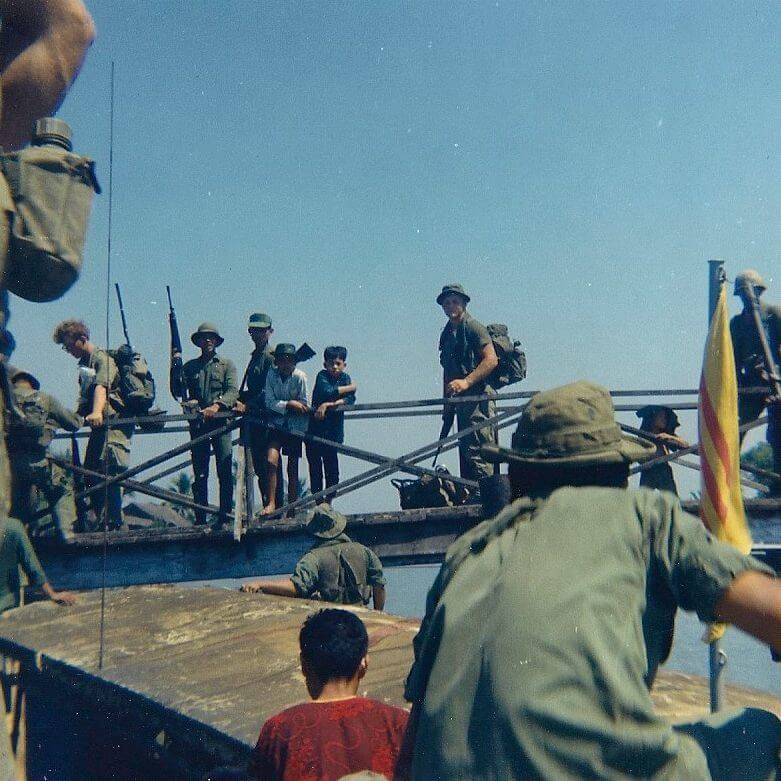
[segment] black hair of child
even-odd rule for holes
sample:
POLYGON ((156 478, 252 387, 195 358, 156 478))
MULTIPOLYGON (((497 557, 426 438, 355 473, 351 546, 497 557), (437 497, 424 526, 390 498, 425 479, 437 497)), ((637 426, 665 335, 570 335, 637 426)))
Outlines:
POLYGON ((347 349, 342 346, 327 346, 324 351, 324 360, 329 361, 327 360, 339 359, 346 362, 347 356, 347 349))
POLYGON ((299 640, 302 658, 306 661, 308 668, 323 682, 338 679, 346 680, 353 677, 368 650, 368 634, 362 621, 354 614, 346 610, 327 608, 310 615, 304 622, 300 631, 299 640))

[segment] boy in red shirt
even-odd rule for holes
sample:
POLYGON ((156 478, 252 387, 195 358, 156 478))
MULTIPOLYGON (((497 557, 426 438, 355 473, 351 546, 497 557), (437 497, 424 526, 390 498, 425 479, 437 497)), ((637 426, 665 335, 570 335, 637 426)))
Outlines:
POLYGON ((308 617, 302 627, 299 638, 301 666, 312 701, 289 708, 266 721, 261 730, 249 767, 250 775, 263 781, 335 781, 351 773, 369 769, 392 780, 408 716, 405 710, 357 695, 358 686, 367 669, 368 636, 363 622, 351 612, 339 609, 323 609, 308 617))

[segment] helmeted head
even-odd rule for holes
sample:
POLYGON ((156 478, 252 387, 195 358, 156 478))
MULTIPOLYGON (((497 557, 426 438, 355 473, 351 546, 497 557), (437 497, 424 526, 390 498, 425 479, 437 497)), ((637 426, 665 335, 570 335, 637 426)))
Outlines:
POLYGON ((615 419, 613 403, 608 390, 594 383, 583 380, 539 393, 532 397, 524 410, 512 439, 512 447, 508 449, 492 445, 484 445, 481 451, 487 460, 555 469, 619 465, 648 460, 656 454, 655 445, 623 434, 615 419))
POLYGON ((316 506, 314 510, 309 513, 307 520, 306 531, 310 534, 318 538, 327 540, 336 538, 345 531, 347 520, 345 516, 332 508, 330 504, 323 503, 316 506))
POLYGON ((734 283, 734 296, 740 296, 742 291, 747 287, 753 288, 756 296, 758 296, 767 289, 767 285, 761 275, 755 269, 745 269, 736 275, 734 283))
POLYGON ((32 388, 36 391, 40 389, 40 383, 36 377, 31 373, 27 371, 19 369, 15 369, 9 376, 12 383, 16 384, 19 381, 25 381, 29 383, 32 388))
POLYGON ((649 431, 659 430, 654 433, 674 433, 676 429, 680 426, 680 422, 676 413, 672 408, 662 405, 647 405, 637 410, 636 415, 642 422, 641 427, 645 430, 649 431))
POLYGON ((210 336, 214 338, 215 342, 215 347, 219 347, 224 341, 220 334, 216 325, 208 321, 200 324, 196 330, 191 336, 191 341, 200 348, 202 345, 202 341, 205 337, 210 336))

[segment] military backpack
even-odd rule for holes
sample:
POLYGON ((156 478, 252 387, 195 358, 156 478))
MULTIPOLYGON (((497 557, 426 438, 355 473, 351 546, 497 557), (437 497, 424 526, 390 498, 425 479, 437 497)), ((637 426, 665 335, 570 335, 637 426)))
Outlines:
POLYGON ((492 341, 499 362, 497 367, 488 378, 487 383, 494 389, 499 389, 521 381, 527 376, 527 362, 525 353, 521 348, 521 342, 517 340, 512 340, 509 335, 508 328, 505 324, 493 323, 486 326, 492 341))
POLYGON ((116 390, 124 408, 123 412, 126 417, 143 416, 149 413, 154 403, 156 394, 154 379, 143 356, 125 343, 115 350, 109 351, 116 364, 118 372, 118 377, 116 390))
POLYGON ((391 483, 398 490, 401 509, 412 509, 446 507, 450 507, 463 504, 469 496, 465 488, 449 479, 451 473, 444 467, 439 465, 436 469, 437 475, 424 475, 418 479, 392 479, 391 483))
POLYGON ((9 449, 13 451, 28 451, 46 447, 51 443, 54 431, 52 427, 47 425, 48 413, 37 391, 36 392, 25 396, 15 393, 15 401, 20 414, 9 414, 7 418, 7 433, 9 449))

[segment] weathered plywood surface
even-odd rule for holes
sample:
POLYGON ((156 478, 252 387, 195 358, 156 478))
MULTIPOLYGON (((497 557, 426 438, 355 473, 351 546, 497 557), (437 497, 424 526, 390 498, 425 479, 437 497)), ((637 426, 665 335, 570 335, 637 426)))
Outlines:
MULTIPOLYGON (((205 724, 246 743, 254 744, 261 722, 283 708, 306 699, 306 691, 298 664, 298 631, 306 615, 323 604, 216 589, 189 589, 171 586, 147 586, 107 592, 104 668, 98 673, 99 594, 84 594, 77 606, 63 609, 48 603, 38 603, 0 616, 0 646, 12 642, 65 662, 205 724)), ((385 702, 402 705, 403 682, 411 662, 411 641, 417 629, 417 622, 356 608, 367 625, 371 647, 371 665, 361 690, 385 702)))
MULTIPOLYGON (((98 672, 99 594, 84 594, 76 607, 62 609, 50 603, 38 603, 0 616, 0 648, 5 654, 24 647, 74 667, 73 680, 97 699, 108 689, 126 699, 130 710, 170 709, 248 745, 253 744, 263 720, 280 710, 307 698, 298 663, 298 632, 305 615, 323 604, 215 589, 190 589, 173 586, 143 586, 107 592, 104 669, 98 672)), ((392 704, 403 705, 403 683, 412 661, 412 642, 418 622, 357 608, 370 634, 370 667, 360 692, 392 704)), ((708 681, 696 676, 661 671, 652 696, 660 712, 671 719, 692 719, 708 711, 708 681)), ((727 686, 726 700, 729 706, 760 706, 781 714, 781 700, 756 691, 727 686)))

